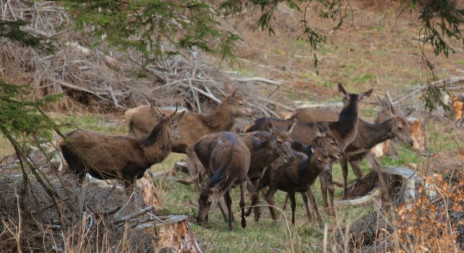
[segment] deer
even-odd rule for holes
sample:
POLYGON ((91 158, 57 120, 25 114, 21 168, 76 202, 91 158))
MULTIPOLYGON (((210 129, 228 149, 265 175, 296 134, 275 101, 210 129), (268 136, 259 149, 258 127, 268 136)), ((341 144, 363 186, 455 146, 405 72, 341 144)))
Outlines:
MULTIPOLYGON (((316 136, 317 129, 327 129, 331 135, 335 138, 344 151, 354 140, 358 131, 358 106, 359 102, 370 96, 373 92, 373 88, 367 91, 359 94, 352 93, 348 93, 339 82, 338 89, 343 97, 343 106, 337 121, 298 122, 297 122, 291 135, 290 135, 292 139, 308 146, 316 136)), ((245 131, 266 130, 268 120, 275 126, 283 128, 287 127, 294 120, 287 120, 268 117, 256 119, 253 123, 246 127, 245 131)), ((328 182, 330 197, 330 201, 333 208, 334 190, 331 175, 325 180, 328 182)))
MULTIPOLYGON (((237 88, 233 92, 225 97, 217 108, 210 114, 204 114, 188 111, 185 115, 182 121, 178 122, 178 127, 181 137, 173 142, 172 151, 176 153, 187 153, 187 148, 192 145, 202 137, 211 133, 223 131, 231 131, 237 117, 250 116, 252 111, 246 104, 243 97, 237 88)), ((129 134, 139 138, 146 137, 157 122, 156 118, 151 116, 149 112, 149 106, 143 105, 127 110, 124 115, 129 128, 129 134)))
MULTIPOLYGON (((385 100, 380 99, 382 107, 374 123, 369 122, 361 118, 358 119, 358 131, 357 135, 353 141, 345 150, 345 156, 340 161, 342 169, 343 179, 344 198, 347 198, 347 191, 348 161, 358 179, 362 178, 362 172, 360 166, 361 162, 370 154, 370 150, 376 145, 390 139, 397 138, 404 143, 410 146, 414 145, 410 132, 410 125, 406 117, 409 113, 402 115, 400 111, 394 107, 388 94, 385 100)), ((337 120, 338 111, 330 110, 323 108, 310 108, 301 108, 290 118, 302 122, 307 122, 325 120, 337 120)), ((328 207, 327 194, 327 188, 330 187, 329 182, 321 182, 321 187, 323 198, 324 207, 328 207)), ((372 157, 373 165, 379 164, 376 158, 372 157)))
MULTIPOLYGON (((269 131, 258 131, 237 135, 245 144, 250 152, 251 157, 249 169, 247 173, 248 181, 247 188, 251 195, 251 201, 252 203, 256 202, 254 196, 258 182, 267 166, 280 157, 287 162, 291 161, 293 158, 293 151, 291 148, 291 139, 289 136, 295 124, 291 124, 288 129, 279 129, 269 125, 269 131)), ((209 167, 210 156, 212 151, 218 144, 217 140, 223 133, 217 133, 205 136, 193 146, 194 152, 189 153, 196 155, 193 157, 189 157, 189 159, 198 160, 204 169, 209 167)), ((250 216, 251 208, 246 212, 246 216, 250 216)), ((260 209, 255 208, 255 213, 260 209)), ((221 206, 219 207, 223 210, 221 206)))
POLYGON ((308 202, 308 195, 315 212, 320 226, 323 227, 322 219, 319 213, 317 204, 311 189, 311 187, 320 173, 331 174, 331 164, 334 158, 339 159, 343 152, 336 139, 329 133, 322 133, 318 131, 317 136, 312 142, 310 146, 305 145, 297 142, 292 146, 295 148, 294 155, 295 159, 289 163, 278 160, 269 166, 259 183, 258 191, 269 186, 265 199, 268 204, 273 220, 277 220, 272 206, 274 205, 273 196, 277 190, 281 190, 287 192, 291 200, 292 216, 292 224, 295 224, 295 209, 296 205, 295 198, 295 193, 300 192, 305 205, 309 222, 313 222, 308 202))
MULTIPOLYGON (((198 201, 199 203, 199 209, 197 217, 197 223, 203 226, 210 208, 213 202, 217 202, 219 198, 224 197, 228 212, 228 229, 233 230, 234 220, 231 208, 232 200, 230 196, 230 189, 234 186, 240 186, 241 227, 246 228, 245 209, 245 193, 247 186, 247 173, 249 169, 251 156, 247 146, 238 135, 230 132, 223 131, 219 133, 214 134, 216 145, 210 151, 206 169, 209 179, 203 187, 202 187, 198 201)), ((208 135, 198 141, 195 145, 203 146, 202 142, 211 140, 208 135)), ((255 193, 254 201, 257 201, 257 194, 255 193)))
MULTIPOLYGON (((137 138, 130 136, 113 136, 80 129, 74 130, 58 141, 60 147, 64 158, 68 164, 69 170, 77 176, 78 184, 81 185, 87 173, 98 179, 110 179, 115 178, 123 181, 125 188, 128 193, 132 190, 135 180, 141 178, 146 170, 152 165, 163 161, 170 153, 174 140, 179 137, 179 133, 177 129, 177 123, 181 121, 184 116, 185 112, 179 113, 176 111, 169 116, 162 114, 157 114, 157 123, 152 129, 149 135, 144 138, 137 138)), ((155 114, 153 105, 150 110, 155 114)))

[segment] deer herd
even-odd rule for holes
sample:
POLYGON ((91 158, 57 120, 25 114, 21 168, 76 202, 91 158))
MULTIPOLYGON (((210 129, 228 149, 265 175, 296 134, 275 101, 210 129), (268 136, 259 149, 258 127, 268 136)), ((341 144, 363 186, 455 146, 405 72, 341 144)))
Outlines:
MULTIPOLYGON (((323 223, 311 187, 319 175, 324 207, 334 207, 334 186, 332 178, 332 164, 339 161, 342 167, 344 196, 346 198, 347 188, 348 162, 357 178, 362 178, 360 162, 367 157, 376 159, 371 150, 375 145, 394 138, 410 146, 414 145, 407 116, 394 107, 391 99, 382 100, 382 109, 378 114, 374 124, 358 117, 359 103, 372 94, 373 89, 357 94, 347 92, 340 83, 338 89, 343 98, 343 107, 340 112, 316 108, 304 108, 296 110, 289 119, 266 117, 257 119, 245 128, 244 134, 232 132, 236 117, 250 117, 253 113, 248 107, 242 94, 236 89, 227 96, 213 112, 207 115, 188 111, 179 112, 159 109, 152 105, 145 105, 127 110, 124 116, 129 128, 129 134, 125 136, 110 136, 83 130, 75 130, 58 142, 70 171, 77 176, 79 185, 84 180, 87 173, 98 179, 106 179, 115 178, 123 181, 127 193, 131 193, 135 180, 143 176, 144 172, 154 164, 162 162, 171 152, 187 154, 187 163, 192 181, 196 184, 199 196, 198 201, 199 208, 196 219, 199 224, 203 224, 207 219, 209 210, 213 204, 217 203, 223 213, 229 229, 233 229, 234 221, 230 190, 237 185, 240 189, 241 226, 246 227, 246 218, 253 210, 255 222, 260 219, 259 192, 268 204, 272 218, 276 220, 273 197, 277 190, 285 191, 291 203, 292 223, 295 224, 295 193, 301 193, 309 220, 313 221, 308 201, 309 197, 320 227, 323 223), (248 192, 250 199, 250 204, 247 211, 245 196, 248 192), (227 210, 227 216, 221 203, 223 197, 227 210), (326 198, 329 192, 330 202, 326 198)), ((373 163, 375 169, 377 163, 373 163)))

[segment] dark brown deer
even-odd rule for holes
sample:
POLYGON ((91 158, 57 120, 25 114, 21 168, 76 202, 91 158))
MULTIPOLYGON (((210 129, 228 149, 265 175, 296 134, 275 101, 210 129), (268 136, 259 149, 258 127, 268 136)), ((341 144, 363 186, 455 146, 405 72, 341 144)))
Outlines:
MULTIPOLYGON (((250 116, 252 112, 247 106, 243 98, 238 89, 236 89, 224 99, 214 112, 208 115, 188 111, 181 122, 178 123, 178 127, 181 137, 173 143, 172 151, 178 153, 187 153, 187 147, 191 146, 202 137, 211 133, 223 131, 230 131, 234 124, 236 117, 246 116, 250 116)), ((139 138, 146 137, 157 122, 156 118, 152 117, 149 112, 149 107, 145 105, 130 109, 125 112, 125 118, 129 128, 129 134, 139 138)))
MULTIPOLYGON (((372 89, 363 93, 359 94, 348 93, 340 83, 337 87, 343 96, 343 108, 338 117, 338 121, 326 122, 328 121, 316 122, 298 122, 294 128, 291 137, 295 140, 308 146, 316 136, 317 129, 328 129, 330 135, 334 137, 343 150, 354 140, 357 134, 358 126, 358 105, 361 100, 370 96, 372 92, 372 89)), ((285 120, 273 118, 261 118, 256 120, 253 124, 247 127, 246 131, 266 130, 267 122, 270 121, 275 126, 283 128, 287 127, 293 120, 285 120)), ((333 207, 334 192, 333 185, 329 190, 331 199, 330 200, 333 207)), ((331 176, 327 180, 331 186, 331 176)))
MULTIPOLYGON (((354 173, 358 178, 362 178, 362 172, 360 167, 361 161, 367 157, 370 153, 371 148, 380 143, 386 140, 397 138, 408 145, 412 146, 413 142, 410 133, 410 126, 405 116, 397 109, 392 104, 391 99, 387 96, 385 100, 381 100, 382 109, 378 114, 375 123, 371 123, 360 118, 358 120, 358 134, 351 144, 345 150, 346 156, 340 160, 343 174, 344 194, 345 199, 347 195, 347 188, 348 162, 350 163, 354 173)), ((330 110, 323 108, 301 108, 294 114, 292 118, 302 122, 307 122, 325 120, 336 120, 338 116, 338 111, 330 110)), ((328 182, 321 182, 324 207, 328 207, 327 196, 327 188, 330 187, 333 189, 333 185, 328 185, 328 182)))
MULTIPOLYGON (((214 133, 217 145, 211 149, 206 169, 209 177, 208 181, 201 190, 199 198, 199 209, 197 219, 198 224, 204 224, 207 215, 212 203, 218 201, 223 195, 228 211, 228 228, 232 231, 234 220, 231 208, 232 200, 229 191, 234 186, 240 186, 241 196, 240 200, 241 216, 241 224, 243 228, 246 227, 245 212, 245 193, 247 185, 247 174, 250 164, 250 152, 248 148, 238 135, 230 132, 214 133)), ((209 140, 209 136, 205 136, 194 145, 203 146, 202 141, 209 140)), ((255 192, 256 197, 253 199, 257 200, 257 196, 255 192)))
MULTIPOLYGON (((256 193, 256 189, 258 182, 262 175, 265 168, 274 161, 280 157, 286 161, 291 161, 293 158, 293 152, 291 148, 291 139, 289 136, 294 125, 293 123, 287 130, 279 129, 270 126, 270 131, 257 131, 239 135, 239 137, 249 149, 251 157, 250 166, 247 174, 249 181, 247 187, 252 196, 251 203, 256 202, 254 198, 256 193)), ((190 154, 195 154, 195 157, 188 157, 194 160, 198 159, 204 168, 208 168, 212 151, 219 143, 217 140, 223 133, 216 133, 205 136, 193 146, 195 152, 190 152, 190 154)), ((248 210, 247 214, 248 216, 251 210, 248 210)), ((259 209, 255 208, 256 213, 259 209)))
POLYGON ((287 192, 291 200, 292 216, 292 224, 295 224, 295 209, 296 205, 295 198, 295 193, 300 192, 304 202, 309 221, 311 222, 312 218, 308 204, 308 194, 315 211, 319 223, 322 228, 322 222, 314 196, 312 192, 311 187, 320 173, 331 174, 331 165, 333 158, 337 159, 342 155, 343 151, 338 144, 335 138, 329 134, 324 133, 315 138, 310 146, 302 145, 298 149, 305 152, 294 151, 295 159, 289 163, 281 163, 280 159, 276 162, 270 165, 270 167, 259 182, 258 191, 268 186, 270 187, 266 195, 266 200, 269 204, 272 218, 276 221, 276 217, 272 206, 274 205, 273 196, 277 190, 281 190, 287 192))
POLYGON ((147 168, 156 163, 163 161, 171 151, 172 143, 179 135, 176 124, 184 117, 184 112, 180 113, 176 113, 166 117, 164 114, 159 115, 158 122, 152 129, 148 137, 140 139, 128 136, 111 136, 84 130, 76 130, 68 134, 66 138, 59 141, 59 145, 71 171, 78 177, 79 184, 81 184, 87 173, 98 179, 108 179, 115 178, 123 180, 125 187, 127 191, 131 190, 135 180, 141 178, 147 168))

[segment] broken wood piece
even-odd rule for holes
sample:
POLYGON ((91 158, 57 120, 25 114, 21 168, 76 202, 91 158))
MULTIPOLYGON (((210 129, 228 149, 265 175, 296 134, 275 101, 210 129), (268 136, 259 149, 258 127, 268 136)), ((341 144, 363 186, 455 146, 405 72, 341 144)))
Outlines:
POLYGON ((137 186, 141 189, 142 193, 142 197, 144 202, 146 206, 152 206, 156 213, 157 211, 161 206, 159 198, 156 193, 156 190, 153 181, 153 176, 147 171, 146 170, 142 178, 140 178, 137 182, 137 186))
POLYGON ((375 188, 372 192, 367 195, 364 196, 359 198, 335 201, 335 206, 347 206, 345 205, 352 206, 356 206, 366 204, 380 197, 381 193, 380 189, 379 188, 375 188))
POLYGON ((145 231, 155 239, 154 245, 157 252, 202 252, 190 228, 187 215, 173 215, 173 216, 163 217, 158 217, 163 219, 162 222, 157 221, 155 222, 141 224, 135 227, 136 229, 145 231))

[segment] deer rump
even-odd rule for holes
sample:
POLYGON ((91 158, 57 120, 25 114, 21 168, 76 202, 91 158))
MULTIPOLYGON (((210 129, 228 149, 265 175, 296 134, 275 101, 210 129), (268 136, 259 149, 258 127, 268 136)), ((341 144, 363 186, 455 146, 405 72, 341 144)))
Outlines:
POLYGON ((239 185, 241 193, 240 204, 242 215, 242 219, 241 223, 242 227, 246 226, 245 214, 244 210, 245 204, 244 195, 247 184, 247 174, 250 164, 250 153, 246 145, 236 134, 229 132, 221 132, 212 135, 208 135, 199 140, 195 145, 195 149, 203 147, 202 142, 210 141, 214 139, 215 145, 206 145, 208 152, 206 156, 198 152, 196 155, 207 171, 209 178, 205 185, 202 187, 199 198, 199 210, 197 218, 198 223, 203 224, 212 204, 216 202, 223 196, 228 210, 229 231, 233 228, 233 216, 231 208, 232 201, 229 192, 232 187, 239 185))

